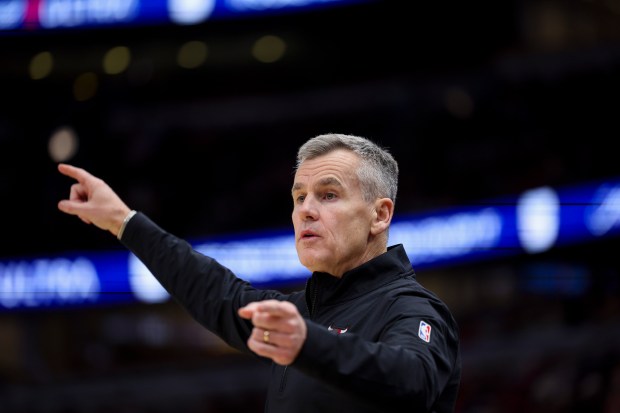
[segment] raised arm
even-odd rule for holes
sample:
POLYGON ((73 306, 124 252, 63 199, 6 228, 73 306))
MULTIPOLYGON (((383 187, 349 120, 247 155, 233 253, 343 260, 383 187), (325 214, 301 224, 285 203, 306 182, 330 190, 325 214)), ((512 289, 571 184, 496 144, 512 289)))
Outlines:
POLYGON ((101 229, 109 231, 114 235, 117 236, 124 220, 128 216, 130 209, 104 181, 92 175, 84 169, 79 168, 66 164, 59 164, 58 169, 61 173, 78 181, 72 185, 70 191, 69 199, 62 200, 58 203, 58 207, 61 211, 71 215, 76 215, 83 221, 88 224, 93 224, 101 229))

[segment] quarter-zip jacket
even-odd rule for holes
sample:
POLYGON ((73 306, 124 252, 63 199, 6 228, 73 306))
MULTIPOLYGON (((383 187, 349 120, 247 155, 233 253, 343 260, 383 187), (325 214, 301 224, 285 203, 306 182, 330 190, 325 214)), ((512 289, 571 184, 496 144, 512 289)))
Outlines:
POLYGON ((317 272, 312 274, 303 291, 286 294, 273 290, 259 290, 242 280, 216 261, 197 252, 186 242, 164 231, 143 214, 138 213, 128 223, 121 241, 145 264, 176 301, 184 307, 193 318, 238 350, 252 354, 246 343, 252 330, 252 323, 238 316, 237 310, 251 302, 268 299, 285 300, 294 303, 307 323, 307 338, 296 360, 289 367, 273 363, 265 409, 267 413, 316 412, 453 412, 461 375, 461 365, 457 325, 445 304, 416 281, 415 274, 402 245, 391 246, 387 252, 346 273, 340 278, 317 272))

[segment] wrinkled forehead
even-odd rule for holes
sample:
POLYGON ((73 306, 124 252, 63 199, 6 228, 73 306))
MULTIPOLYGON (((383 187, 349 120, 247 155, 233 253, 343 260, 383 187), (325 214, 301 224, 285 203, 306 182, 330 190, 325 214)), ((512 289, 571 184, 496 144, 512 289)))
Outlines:
POLYGON ((328 179, 340 181, 341 185, 346 180, 353 179, 357 179, 357 170, 360 163, 360 159, 357 154, 349 150, 343 149, 337 149, 326 153, 303 161, 299 165, 295 173, 295 183, 302 181, 319 179, 322 180, 328 179))
POLYGON ((360 186, 359 178, 357 172, 359 165, 359 159, 355 153, 345 150, 338 152, 334 151, 327 154, 308 159, 301 163, 295 174, 292 190, 293 192, 301 190, 316 190, 328 187, 341 190, 352 191, 359 190, 360 186))

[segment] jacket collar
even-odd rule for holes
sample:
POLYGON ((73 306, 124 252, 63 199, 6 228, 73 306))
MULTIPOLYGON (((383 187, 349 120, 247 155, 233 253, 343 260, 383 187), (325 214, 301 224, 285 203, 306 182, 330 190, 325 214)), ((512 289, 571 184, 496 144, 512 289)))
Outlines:
POLYGON ((306 285, 306 298, 309 310, 313 312, 313 308, 317 303, 324 304, 347 300, 357 297, 377 288, 391 281, 395 278, 407 275, 415 276, 411 264, 402 244, 398 244, 388 248, 386 252, 349 271, 345 272, 341 278, 322 272, 314 272, 306 285))

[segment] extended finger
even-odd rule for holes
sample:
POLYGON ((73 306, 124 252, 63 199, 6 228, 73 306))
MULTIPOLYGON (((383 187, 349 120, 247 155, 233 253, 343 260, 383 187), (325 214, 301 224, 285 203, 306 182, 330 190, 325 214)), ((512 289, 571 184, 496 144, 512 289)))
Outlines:
POLYGON ((283 333, 295 333, 298 322, 297 317, 291 316, 286 316, 284 317, 263 312, 257 311, 252 316, 251 320, 253 325, 260 328, 272 331, 277 331, 283 333))
POLYGON ((255 312, 264 313, 268 314, 275 317, 285 317, 297 315, 298 311, 295 305, 287 301, 269 300, 257 302, 255 303, 255 312))
POLYGON ((75 179, 79 182, 82 183, 89 179, 94 177, 84 169, 72 166, 72 165, 60 163, 58 167, 59 172, 65 175, 75 179))
POLYGON ((253 314, 256 310, 258 303, 256 302, 252 302, 239 309, 238 308, 238 312, 239 316, 245 319, 251 319, 253 314))
MULTIPOLYGON (((294 306, 290 303, 273 300, 267 300, 261 301, 252 302, 243 307, 238 310, 238 314, 243 318, 248 319, 253 319, 254 316, 259 313, 266 315, 271 315, 275 317, 281 316, 285 313, 281 310, 277 310, 279 306, 289 304, 295 310, 294 306)), ((294 311, 293 312, 288 314, 294 314, 294 311)))

